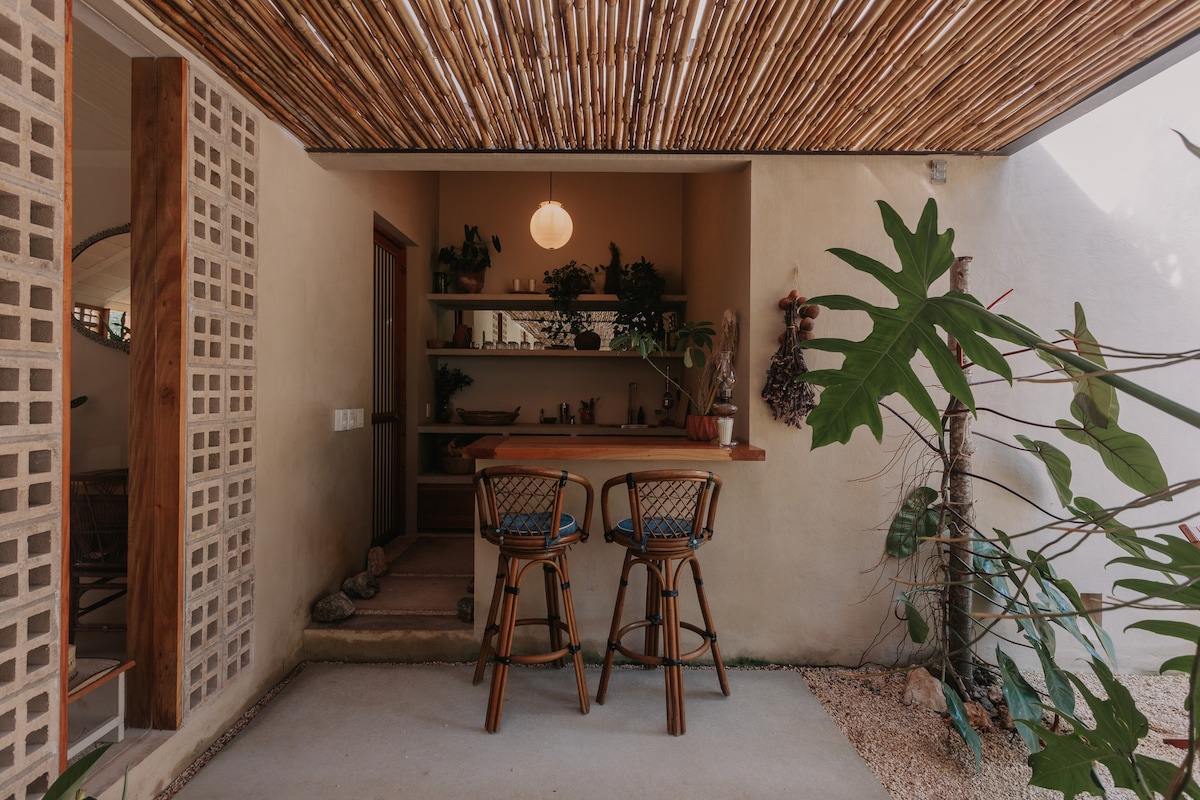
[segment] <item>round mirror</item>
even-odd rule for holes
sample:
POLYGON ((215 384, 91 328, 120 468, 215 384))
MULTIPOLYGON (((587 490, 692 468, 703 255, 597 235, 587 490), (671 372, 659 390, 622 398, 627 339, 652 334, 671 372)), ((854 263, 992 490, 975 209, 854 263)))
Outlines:
POLYGON ((72 252, 73 327, 83 335, 105 345, 129 352, 130 342, 130 225, 126 224, 102 231, 80 242, 72 252))

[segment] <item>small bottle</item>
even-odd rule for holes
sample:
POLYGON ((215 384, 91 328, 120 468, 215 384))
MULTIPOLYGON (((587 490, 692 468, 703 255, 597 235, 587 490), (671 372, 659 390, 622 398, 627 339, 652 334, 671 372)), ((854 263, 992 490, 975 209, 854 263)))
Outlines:
POLYGON ((637 425, 644 425, 646 419, 644 409, 645 407, 639 406, 637 417, 637 425))

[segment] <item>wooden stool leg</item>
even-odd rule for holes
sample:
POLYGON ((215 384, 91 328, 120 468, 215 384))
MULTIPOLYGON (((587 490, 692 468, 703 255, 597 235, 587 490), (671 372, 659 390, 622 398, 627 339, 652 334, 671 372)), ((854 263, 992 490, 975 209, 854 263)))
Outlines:
POLYGON ((670 559, 665 559, 661 565, 663 582, 662 599, 663 664, 665 676, 668 732, 673 735, 682 735, 686 730, 685 720, 682 665, 682 653, 678 604, 677 569, 673 567, 670 559))
MULTIPOLYGON (((551 563, 543 563, 543 570, 547 624, 549 636, 550 651, 556 651, 562 649, 562 613, 559 602, 560 584, 559 574, 555 567, 556 563, 561 570, 565 557, 558 557, 551 563)), ((566 663, 565 658, 560 658, 554 662, 557 667, 563 667, 566 663)))
MULTIPOLYGON (((653 570, 647 565, 645 616, 647 623, 642 653, 653 658, 659 654, 659 637, 663 626, 662 587, 658 581, 653 579, 653 570)), ((663 565, 661 560, 654 560, 654 564, 660 569, 663 565)))
POLYGON ((617 636, 620 628, 629 576, 633 561, 633 554, 627 550, 625 556, 620 579, 618 592, 615 600, 613 618, 607 643, 606 652, 596 699, 597 703, 602 705, 605 701, 607 689, 616 649, 617 636))
POLYGON ((495 651, 491 687, 485 725, 486 731, 494 733, 499 727, 512 651, 517 609, 517 600, 520 590, 521 575, 517 557, 504 557, 504 573, 507 577, 504 584, 499 621, 498 638, 495 651))
POLYGON ((710 642, 710 648, 722 691, 725 696, 729 696, 730 692, 725 669, 721 655, 715 627, 704 587, 704 583, 698 558, 693 556, 690 560, 692 572, 705 630, 710 642))
POLYGON ((565 553, 557 559, 560 573, 555 576, 561 579, 559 583, 562 592, 563 606, 568 636, 568 651, 574 662, 581 712, 586 715, 589 711, 589 699, 586 684, 583 659, 574 610, 567 559, 565 553))
POLYGON ((501 554, 498 558, 496 579, 487 619, 483 634, 480 651, 473 678, 473 685, 477 685, 482 681, 489 656, 494 652, 493 641, 498 630, 496 624, 504 581, 504 558, 501 554))

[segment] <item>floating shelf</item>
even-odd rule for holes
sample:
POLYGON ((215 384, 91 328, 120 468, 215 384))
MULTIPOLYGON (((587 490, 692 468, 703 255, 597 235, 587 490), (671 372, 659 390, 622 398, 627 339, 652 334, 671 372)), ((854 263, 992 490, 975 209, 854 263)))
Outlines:
MULTIPOLYGON (((543 293, 512 292, 491 294, 441 294, 431 293, 426 295, 427 300, 445 308, 467 310, 527 310, 545 308, 552 308, 552 302, 548 296, 543 293)), ((619 301, 615 294, 586 294, 571 302, 572 306, 584 310, 612 311, 617 310, 619 301)), ((670 310, 684 306, 687 300, 686 295, 661 295, 661 303, 670 310)))

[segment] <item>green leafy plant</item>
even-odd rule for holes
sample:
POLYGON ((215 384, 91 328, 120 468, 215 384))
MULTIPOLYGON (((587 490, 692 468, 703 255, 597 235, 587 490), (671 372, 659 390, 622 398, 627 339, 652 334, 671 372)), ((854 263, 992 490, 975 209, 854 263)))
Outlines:
MULTIPOLYGON (((52 783, 43 796, 43 800, 96 800, 83 789, 84 782, 111 745, 105 744, 85 754, 72 764, 52 783)), ((121 798, 125 797, 125 787, 123 787, 121 798)))
MULTIPOLYGON (((979 761, 982 746, 960 705, 980 695, 981 675, 999 678, 1011 714, 1032 754, 1033 783, 1063 790, 1067 797, 1097 788, 1095 769, 1101 764, 1118 784, 1144 797, 1196 797, 1200 792, 1191 778, 1198 719, 1196 655, 1172 658, 1162 668, 1191 670, 1193 690, 1188 699, 1190 749, 1180 767, 1135 756, 1132 748, 1147 731, 1130 697, 1111 678, 1115 655, 1111 639, 1095 621, 1074 585, 1055 571, 1048 545, 1020 551, 1017 538, 1055 530, 1054 542, 1078 535, 1080 547, 1097 532, 1127 553, 1113 562, 1161 574, 1166 579, 1124 578, 1114 584, 1137 595, 1127 606, 1149 597, 1190 609, 1200 608, 1200 548, 1176 536, 1145 537, 1116 520, 1121 509, 1166 500, 1198 482, 1170 485, 1148 441, 1120 427, 1116 389, 1199 428, 1200 414, 1138 385, 1110 367, 1078 304, 1073 329, 1059 331, 1060 340, 1050 343, 1016 321, 994 314, 964 291, 932 295, 929 289, 954 266, 953 231, 938 232, 936 204, 929 201, 915 230, 909 231, 891 207, 880 202, 883 223, 902 265, 898 272, 869 257, 840 248, 829 251, 887 288, 897 298, 895 307, 878 306, 842 294, 810 299, 812 304, 867 313, 873 329, 864 340, 812 339, 800 347, 844 354, 842 368, 807 372, 806 379, 825 388, 809 418, 814 447, 845 441, 862 425, 880 439, 889 396, 899 393, 931 429, 928 434, 898 414, 939 468, 937 485, 909 488, 887 534, 886 551, 896 559, 918 559, 933 548, 931 576, 910 581, 898 599, 910 639, 921 646, 931 637, 936 645, 927 660, 940 669, 953 723, 979 761), (1065 515, 1038 508, 1050 518, 1045 526, 1011 535, 995 525, 987 535, 952 487, 958 479, 972 476, 960 426, 966 419, 994 411, 977 407, 967 375, 969 366, 980 365, 1010 382, 1015 379, 1006 358, 987 338, 1012 342, 1034 352, 1071 386, 1070 418, 1039 424, 1094 450, 1111 473, 1142 496, 1119 508, 1107 507, 1073 491, 1071 460, 1054 444, 1019 433, 1013 446, 1043 464, 1065 515), (1001 620, 1011 620, 1041 666, 1047 689, 1044 695, 1034 690, 999 647, 990 665, 976 649, 1001 620), (1097 698, 1055 660, 1055 631, 1067 633, 1086 649, 1107 698, 1097 698), (920 353, 930 365, 950 399, 940 409, 911 364, 920 353), (1070 721, 1073 731, 1065 738, 1044 724, 1043 712, 1070 721), (1086 730, 1075 712, 1077 690, 1098 723, 1086 730), (999 605, 999 613, 972 613, 974 595, 999 605), (948 347, 941 332, 951 333, 963 357, 948 347)), ((1151 618, 1129 626, 1194 642, 1200 641, 1200 626, 1151 618)))
POLYGON ((714 342, 715 330, 710 321, 687 321, 674 330, 675 344, 669 349, 665 347, 660 337, 649 331, 627 331, 614 337, 610 343, 610 348, 615 351, 632 351, 638 354, 687 398, 695 413, 708 414, 714 398, 699 391, 704 368, 708 362, 714 342), (697 370, 697 391, 695 396, 688 392, 680 381, 670 376, 653 361, 652 356, 672 353, 683 356, 684 367, 697 370))
POLYGON ((593 277, 600 269, 572 261, 551 271, 545 271, 543 281, 546 286, 546 294, 551 299, 555 314, 546 320, 541 329, 553 343, 566 344, 569 337, 579 334, 586 329, 586 316, 574 303, 582 293, 591 293, 593 277))
POLYGON ((459 391, 472 385, 474 379, 457 368, 452 368, 445 364, 441 364, 437 370, 435 382, 435 397, 439 403, 450 401, 459 391))
POLYGON ((617 337, 628 334, 646 334, 655 339, 661 339, 663 335, 663 316, 665 309, 661 299, 666 287, 666 281, 657 271, 652 262, 647 261, 643 256, 638 261, 624 266, 617 292, 618 305, 614 321, 614 332, 617 337))
POLYGON ((498 236, 493 235, 489 241, 484 240, 479 233, 477 226, 464 225, 464 238, 461 246, 447 245, 439 250, 437 262, 455 273, 477 273, 482 272, 491 266, 491 255, 490 248, 494 248, 496 252, 501 252, 501 244, 498 236))

